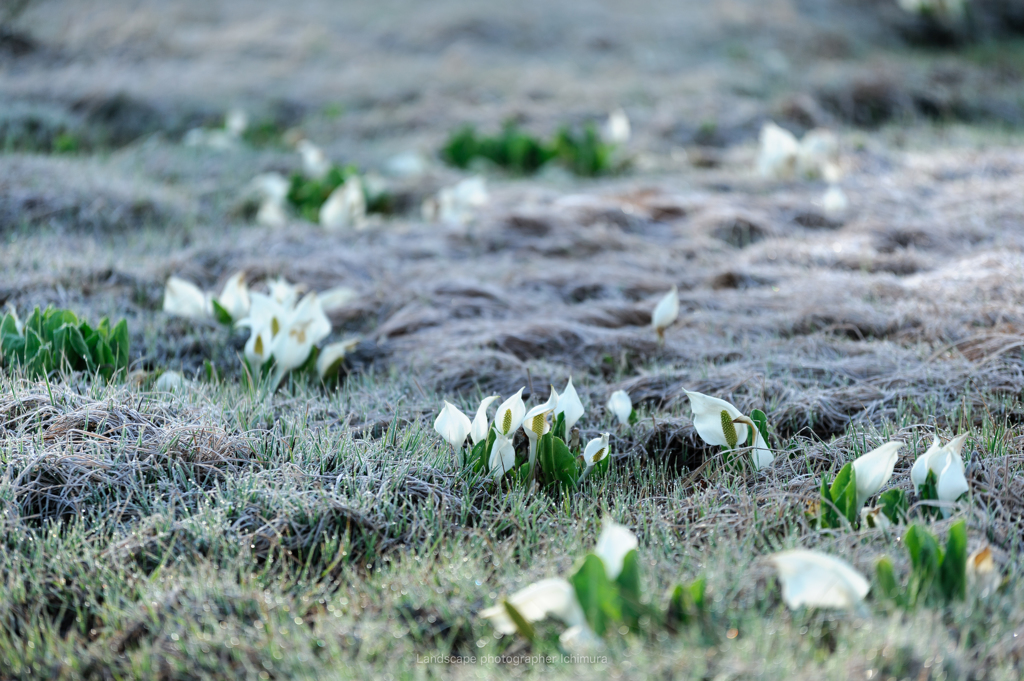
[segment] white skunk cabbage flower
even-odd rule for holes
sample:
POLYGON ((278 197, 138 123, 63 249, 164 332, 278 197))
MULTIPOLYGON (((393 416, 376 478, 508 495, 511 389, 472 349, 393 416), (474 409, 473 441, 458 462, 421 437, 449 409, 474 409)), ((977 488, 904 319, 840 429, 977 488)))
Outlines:
POLYGON ((300 287, 292 284, 282 277, 277 279, 268 281, 267 284, 271 298, 286 309, 294 309, 300 293, 300 287))
POLYGON ((195 319, 208 319, 211 314, 211 307, 208 296, 200 288, 188 281, 172 275, 167 281, 165 287, 163 306, 163 311, 173 315, 195 319))
POLYGON ((261 366, 270 358, 272 340, 270 328, 265 327, 258 330, 252 330, 244 348, 244 354, 250 365, 254 371, 258 371, 261 366))
POLYGON ((935 472, 937 481, 941 477, 941 473, 950 461, 954 462, 962 475, 964 471, 964 466, 961 456, 961 451, 968 434, 963 434, 951 440, 946 445, 941 445, 938 437, 933 437, 933 443, 926 452, 915 460, 911 470, 911 479, 918 493, 926 481, 929 471, 935 472))
POLYGON ((663 340, 665 330, 675 322, 678 317, 679 311, 679 302, 677 286, 673 285, 670 291, 661 298, 657 304, 652 314, 652 325, 658 336, 659 340, 663 340))
POLYGON ((243 110, 239 108, 235 108, 228 111, 225 117, 224 127, 227 134, 236 139, 242 136, 248 128, 249 122, 248 114, 243 110))
POLYGON ((358 175, 352 175, 343 184, 335 189, 321 207, 319 213, 319 222, 325 229, 336 230, 350 227, 360 229, 364 227, 366 223, 367 205, 362 183, 358 175))
POLYGON ((470 419, 456 407, 446 400, 445 405, 435 420, 434 428, 437 433, 456 450, 460 450, 469 434, 471 429, 470 419))
POLYGON ((607 576, 611 580, 615 580, 622 571, 625 555, 638 547, 638 541, 635 535, 626 527, 614 521, 609 517, 605 517, 604 524, 593 552, 601 559, 604 564, 607 576))
POLYGON ((625 111, 621 108, 617 108, 609 114, 608 118, 601 131, 603 140, 607 143, 614 144, 626 144, 630 140, 631 134, 631 126, 630 121, 625 111))
POLYGON ((418 177, 428 173, 430 166, 430 160, 422 154, 416 151, 406 151, 393 156, 386 161, 384 165, 384 169, 386 173, 394 177, 418 177))
POLYGON ((628 425, 630 417, 633 411, 633 406, 629 395, 623 390, 616 390, 611 395, 605 407, 615 415, 621 425, 628 425))
POLYGON ((249 327, 250 335, 246 343, 244 353, 250 365, 254 370, 258 370, 271 356, 273 342, 285 326, 289 316, 289 311, 272 297, 259 293, 251 293, 250 298, 250 307, 248 316, 236 322, 236 327, 249 327))
POLYGON ((852 464, 856 477, 857 499, 857 507, 861 509, 868 498, 878 493, 891 477, 898 457, 898 452, 905 444, 901 442, 893 441, 885 444, 857 458, 852 464))
POLYGON ((510 439, 518 428, 522 425, 526 412, 525 404, 522 399, 523 387, 516 394, 506 400, 499 406, 495 416, 494 425, 497 433, 510 439))
POLYGON ((328 336, 331 331, 331 325, 321 307, 316 292, 309 292, 304 297, 289 315, 283 328, 274 338, 271 351, 275 361, 277 371, 280 376, 303 365, 307 360, 314 345, 328 336))
POLYGON ((591 467, 608 457, 610 453, 609 444, 609 433, 603 433, 600 437, 592 439, 585 447, 583 455, 584 461, 587 468, 591 467))
POLYGON ((557 407, 555 411, 555 417, 559 414, 564 414, 566 434, 569 433, 585 412, 584 408, 573 385, 571 376, 564 390, 561 395, 557 398, 557 407))
POLYGON ((487 415, 487 409, 491 404, 501 396, 493 395, 483 399, 480 404, 472 422, 470 434, 470 439, 474 445, 487 439, 489 431, 489 421, 487 415))
POLYGON ((826 167, 833 167, 838 169, 839 155, 839 139, 832 131, 822 128, 816 128, 806 133, 799 144, 796 161, 796 168, 799 175, 809 179, 816 179, 825 175, 826 167))
POLYGON ((882 511, 882 507, 862 507, 860 511, 861 526, 867 528, 884 529, 888 529, 893 525, 889 519, 882 511))
MULTIPOLYGON (((938 476, 937 493, 939 500, 950 504, 955 502, 970 489, 965 477, 962 461, 959 461, 959 457, 950 457, 945 466, 938 476)), ((947 505, 940 508, 943 518, 949 517, 951 510, 947 505)))
POLYGON ((487 204, 489 200, 489 195, 484 178, 476 176, 461 181, 454 186, 440 189, 432 206, 424 205, 424 218, 429 219, 434 219, 444 222, 458 224, 465 224, 471 221, 475 214, 476 210, 487 204))
POLYGON ((278 172, 268 172, 255 176, 249 185, 251 192, 256 194, 262 199, 278 203, 282 203, 286 200, 290 187, 290 183, 288 179, 278 172))
POLYGON ((531 409, 525 414, 522 427, 529 440, 529 459, 531 472, 533 471, 536 458, 538 439, 551 430, 551 426, 546 417, 557 408, 558 400, 557 393, 552 386, 548 401, 531 409))
POLYGON ((155 389, 162 392, 170 392, 182 387, 184 380, 183 376, 178 371, 169 370, 162 373, 155 383, 155 389))
POLYGON ((277 202, 266 200, 261 203, 255 217, 256 223, 265 227, 278 228, 284 227, 288 222, 288 215, 283 205, 277 202))
POLYGON ((833 218, 842 216, 848 208, 849 202, 843 190, 836 184, 831 184, 821 199, 821 205, 827 217, 833 218))
POLYGON ((785 179, 793 176, 796 169, 797 158, 800 148, 799 142, 793 134, 777 125, 773 122, 769 121, 762 126, 759 137, 759 153, 757 161, 758 172, 762 177, 776 179, 785 179))
POLYGON ((835 608, 848 609, 858 607, 870 589, 867 579, 845 561, 821 552, 801 549, 793 549, 773 554, 768 560, 776 567, 782 587, 782 596, 788 607, 793 610, 803 607, 835 608))
POLYGON ((340 369, 343 362, 347 354, 353 350, 358 344, 358 337, 349 339, 328 344, 322 348, 317 358, 316 367, 319 376, 322 380, 329 376, 336 375, 340 369))
POLYGON ((748 426, 754 430, 754 446, 752 454, 752 460, 755 470, 759 470, 771 464, 774 460, 774 456, 760 432, 749 418, 741 413, 736 407, 726 401, 696 392, 684 390, 690 401, 694 426, 701 438, 708 444, 726 447, 732 449, 738 446, 744 446, 748 438, 748 426))
POLYGON ((507 471, 512 470, 515 464, 515 451, 511 439, 505 437, 499 434, 497 435, 493 444, 488 463, 488 471, 494 477, 495 481, 499 481, 507 471))
MULTIPOLYGON (((568 581, 562 578, 548 578, 535 583, 517 592, 506 599, 527 622, 539 622, 549 617, 555 617, 570 627, 586 625, 584 613, 576 598, 575 589, 568 581)), ((517 630, 503 603, 479 612, 481 616, 489 620, 496 630, 503 634, 513 634, 517 630)))
POLYGON ((239 271, 232 275, 225 284, 220 294, 216 299, 218 303, 231 317, 234 322, 244 318, 248 315, 251 303, 248 289, 245 279, 245 271, 239 271))
POLYGON ((321 304, 322 309, 326 312, 330 312, 342 308, 350 302, 358 297, 356 290, 350 287, 342 286, 327 289, 318 294, 321 304))
POLYGON ((1002 580, 990 547, 986 545, 972 552, 968 557, 966 567, 966 576, 970 589, 981 598, 986 598, 996 591, 1002 580))
POLYGON ((308 140, 302 139, 297 143, 296 148, 302 159, 303 171, 306 176, 316 180, 323 179, 333 166, 322 149, 308 140))

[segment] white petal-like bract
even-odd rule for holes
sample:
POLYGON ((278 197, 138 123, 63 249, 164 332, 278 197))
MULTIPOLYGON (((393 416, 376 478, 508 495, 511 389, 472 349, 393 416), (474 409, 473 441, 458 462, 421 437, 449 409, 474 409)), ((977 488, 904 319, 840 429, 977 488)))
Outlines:
POLYGON ((517 393, 503 402, 498 408, 495 417, 494 422, 496 430, 501 434, 510 437, 522 425, 526 412, 525 404, 522 399, 523 387, 517 393))
POLYGON ((793 549, 773 554, 768 560, 776 567, 782 587, 782 597, 790 609, 805 607, 834 608, 854 608, 863 600, 870 588, 868 580, 844 560, 816 551, 800 549, 793 549))
POLYGON ((218 304, 229 314, 234 322, 244 318, 248 315, 251 302, 247 285, 245 281, 245 271, 239 271, 232 275, 227 281, 217 299, 218 304))
POLYGON ((322 348, 317 358, 316 366, 319 377, 323 380, 329 376, 336 375, 340 369, 346 355, 354 349, 358 343, 358 339, 353 339, 355 338, 328 344, 322 348))
MULTIPOLYGON (((520 615, 529 622, 538 622, 550 616, 558 619, 570 627, 584 625, 585 617, 576 597, 574 587, 564 578, 548 578, 530 585, 507 598, 507 602, 514 606, 520 615)), ((479 612, 481 616, 489 620, 496 630, 504 634, 516 633, 516 626, 509 616, 503 602, 479 612)))
POLYGON ((505 437, 501 435, 497 435, 491 451, 488 463, 488 470, 495 480, 500 480, 503 475, 514 467, 515 463, 515 451, 511 439, 505 437))
POLYGON ((487 439, 489 430, 489 421, 487 415, 487 409, 491 404, 501 396, 493 395, 482 400, 472 422, 471 433, 470 432, 471 441, 475 444, 487 439))
MULTIPOLYGON (((937 479, 937 492, 939 500, 943 502, 951 503, 956 501, 970 489, 966 480, 963 468, 957 465, 958 455, 949 458, 937 479)), ((945 505, 940 509, 944 518, 949 517, 952 509, 945 505)))
POLYGON ((184 379, 180 372, 169 370, 162 373, 155 383, 155 389, 162 392, 169 392, 179 388, 183 385, 184 379))
POLYGON ((634 533, 625 526, 614 521, 609 517, 605 517, 603 528, 593 551, 604 563, 607 575, 610 580, 615 580, 621 572, 626 554, 638 547, 638 541, 634 533))
POLYGON ((468 417, 452 404, 445 400, 445 405, 435 420, 434 428, 437 433, 456 450, 461 449, 471 429, 471 423, 468 417))
POLYGON ((332 230, 347 228, 362 228, 366 222, 367 206, 361 179, 356 175, 352 175, 340 186, 333 191, 321 207, 319 213, 319 222, 325 229, 332 230))
POLYGON ((736 442, 730 445, 723 428, 721 412, 725 411, 733 419, 743 416, 741 412, 733 405, 723 400, 696 392, 684 390, 690 401, 694 426, 701 438, 708 444, 722 446, 742 446, 746 444, 748 432, 745 423, 734 423, 736 442))
POLYGON ((583 454, 585 465, 589 468, 609 456, 610 452, 609 445, 609 433, 603 433, 601 437, 592 439, 585 447, 583 454))
POLYGON ((196 319, 204 319, 209 318, 211 309, 208 296, 198 287, 190 282, 172 275, 166 283, 163 304, 163 311, 173 315, 196 319))
POLYGON ((794 176, 800 145, 796 138, 792 133, 769 121, 764 124, 760 132, 759 141, 760 148, 757 163, 758 171, 763 177, 777 179, 786 179, 794 176))
POLYGON ((585 412, 584 408, 573 385, 571 376, 564 390, 558 399, 555 415, 564 414, 566 433, 568 435, 574 426, 579 420, 585 412))
POLYGON ((652 314, 652 325, 660 337, 668 327, 672 325, 678 317, 679 311, 679 299, 677 286, 673 284, 671 290, 660 299, 655 308, 652 314))
POLYGON ((857 499, 857 508, 862 507, 868 498, 878 493, 891 477, 898 457, 898 450, 904 446, 903 442, 893 441, 885 444, 857 458, 852 464, 856 477, 857 499))
POLYGON ((614 414, 621 425, 628 425, 633 409, 632 403, 628 393, 622 390, 616 390, 610 396, 606 406, 608 410, 614 414))

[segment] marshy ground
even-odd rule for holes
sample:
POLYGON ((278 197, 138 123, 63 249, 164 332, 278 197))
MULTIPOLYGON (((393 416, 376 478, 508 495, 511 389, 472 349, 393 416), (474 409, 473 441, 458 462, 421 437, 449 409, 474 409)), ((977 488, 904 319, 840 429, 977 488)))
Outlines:
POLYGON ((134 370, 179 370, 195 381, 174 394, 66 374, 35 382, 8 365, 0 373, 0 678, 334 678, 526 675, 694 678, 1017 679, 1024 671, 1024 585, 1020 578, 1024 469, 1024 41, 1013 3, 978 2, 976 36, 934 35, 886 1, 526 2, 487 8, 462 0, 359 3, 38 1, 0 31, 0 305, 66 307, 88 318, 128 319, 134 370), (815 547, 843 556, 867 575, 883 553, 907 569, 898 533, 816 531, 802 514, 826 473, 890 438, 907 442, 892 482, 910 492, 909 467, 932 439, 967 432, 969 495, 951 519, 931 522, 939 536, 953 519, 966 518, 972 548, 989 542, 1008 581, 994 599, 904 612, 873 601, 869 616, 787 612, 765 556, 781 547, 815 547), (530 655, 529 644, 498 637, 476 614, 516 588, 567 571, 592 544, 607 513, 639 535, 648 595, 659 603, 670 586, 706 574, 713 606, 707 629, 615 638, 600 665, 453 665, 418 663, 428 655, 530 655), (537 404, 571 375, 588 411, 580 424, 585 439, 610 430, 615 460, 608 475, 567 496, 501 491, 461 474, 430 425, 445 398, 470 411, 485 395, 523 393, 537 404), (348 285, 358 295, 331 315, 335 337, 361 337, 338 387, 299 377, 271 396, 248 388, 238 359, 246 336, 162 313, 163 282, 174 273, 213 291, 239 269, 253 286, 278 275, 316 290, 348 285), (511 118, 538 135, 603 117, 620 105, 633 122, 629 169, 595 180, 550 171, 526 178, 489 173, 490 202, 467 225, 425 222, 419 202, 465 176, 436 158, 448 134, 466 121, 491 132, 511 118), (397 210, 364 231, 329 232, 299 219, 280 229, 257 226, 240 196, 258 172, 296 170, 301 160, 279 137, 297 127, 339 161, 386 174, 389 158, 414 150, 432 161, 423 175, 390 178, 397 210), (771 119, 799 133, 822 125, 838 132, 848 210, 837 218, 820 205, 825 182, 764 180, 754 172, 758 130, 771 119), (778 454, 774 466, 745 476, 723 471, 693 430, 683 386, 767 412, 778 454), (218 124, 229 107, 244 107, 270 139, 223 151, 183 146, 189 127, 218 124), (660 345, 649 323, 654 302, 674 283, 680 288, 681 318, 660 345), (620 429, 602 405, 617 388, 630 393, 640 419, 620 429))

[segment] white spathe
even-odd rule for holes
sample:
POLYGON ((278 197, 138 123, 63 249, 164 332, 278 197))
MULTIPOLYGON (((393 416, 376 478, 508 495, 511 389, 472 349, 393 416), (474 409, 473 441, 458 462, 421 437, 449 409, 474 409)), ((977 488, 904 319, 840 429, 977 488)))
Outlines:
POLYGON ((282 329, 274 337, 271 350, 279 377, 292 370, 300 367, 306 362, 314 346, 329 335, 332 327, 321 307, 316 292, 309 292, 289 314, 282 329))
POLYGON ((837 184, 831 184, 822 198, 821 203, 823 209, 827 217, 834 218, 842 216, 848 210, 849 202, 843 190, 837 184))
POLYGON ((962 475, 964 471, 964 465, 961 456, 961 451, 968 434, 962 434, 942 446, 937 436, 933 436, 933 442, 927 451, 916 459, 911 470, 911 479, 917 492, 920 492, 921 487, 925 484, 929 471, 935 473, 937 481, 948 462, 953 461, 959 469, 962 475))
MULTIPOLYGON (((951 457, 946 463, 943 469, 938 476, 937 493, 939 500, 948 504, 954 503, 964 494, 969 491, 969 486, 966 480, 962 464, 958 461, 959 457, 951 457)), ((948 505, 943 505, 940 510, 944 518, 950 517, 951 511, 948 505)))
POLYGON ((623 390, 616 390, 610 396, 606 406, 608 410, 614 414, 621 425, 628 425, 633 410, 633 406, 629 395, 623 390))
POLYGON ((531 474, 535 473, 535 467, 537 452, 537 445, 540 438, 551 430, 551 426, 546 417, 557 408, 558 394, 551 385, 549 399, 543 404, 535 406, 526 413, 522 423, 522 427, 528 439, 529 468, 531 474))
POLYGON ((323 150, 308 140, 302 139, 297 143, 296 147, 302 159, 303 169, 304 174, 313 179, 323 179, 330 170, 332 165, 323 150))
POLYGON ((868 498, 878 493, 891 477, 898 457, 898 450, 904 446, 903 442, 894 441, 886 443, 856 459, 852 465, 856 478, 857 500, 857 507, 861 509, 868 498))
POLYGON ((265 199, 260 206, 255 217, 257 224, 267 227, 276 228, 284 227, 288 222, 288 217, 287 212, 282 203, 265 199))
POLYGON ((162 392, 170 392, 175 390, 181 388, 184 383, 184 378, 178 371, 169 370, 162 373, 155 383, 155 389, 162 392))
MULTIPOLYGON (((750 420, 732 404, 720 399, 696 392, 684 390, 690 401, 694 426, 701 438, 708 444, 729 447, 729 443, 722 425, 721 413, 725 411, 733 421, 736 437, 735 447, 743 447, 748 442, 748 424, 735 419, 750 420)), ((754 445, 751 459, 755 469, 759 470, 771 464, 774 460, 774 455, 758 429, 754 427, 754 445)))
POLYGON ((638 541, 634 533, 625 526, 614 521, 607 516, 604 520, 604 525, 593 552, 601 559, 604 564, 607 576, 611 580, 615 580, 621 572, 626 554, 638 547, 638 541))
POLYGON ((796 138, 792 133, 769 121, 762 126, 759 137, 759 152, 757 162, 757 168, 760 175, 767 178, 785 179, 794 176, 800 145, 796 138))
POLYGON ((445 405, 435 420, 434 428, 437 433, 456 450, 461 449, 471 429, 471 424, 469 418, 450 402, 445 401, 445 405))
POLYGON ((658 334, 659 338, 663 337, 664 331, 675 322, 678 317, 679 311, 679 302, 677 286, 673 284, 669 292, 662 297, 656 305, 652 314, 652 325, 658 334))
MULTIPOLYGON (((570 627, 585 625, 585 616, 576 598, 575 590, 569 582, 562 578, 548 578, 535 583, 517 592, 506 599, 527 622, 539 622, 549 617, 555 617, 570 627)), ((503 603, 479 612, 481 616, 489 620, 496 630, 504 634, 512 634, 516 632, 516 628, 503 603)))
POLYGON ((290 309, 294 308, 298 299, 300 292, 300 287, 292 284, 282 277, 267 282, 270 297, 285 308, 290 309))
POLYGON ((583 457, 587 468, 591 467, 605 458, 610 454, 609 447, 609 433, 604 433, 598 438, 592 439, 586 446, 583 453, 583 457))
POLYGON ((487 204, 489 200, 489 195, 484 177, 475 176, 463 180, 453 186, 441 189, 438 193, 432 207, 424 206, 424 218, 429 219, 436 219, 442 222, 464 224, 472 220, 477 210, 487 204))
POLYGON ((835 133, 827 129, 821 128, 815 128, 804 135, 799 145, 796 162, 796 170, 800 176, 810 179, 816 179, 824 176, 826 167, 833 167, 838 169, 839 155, 839 140, 835 133))
POLYGON ((172 275, 166 282, 163 303, 163 311, 173 315, 196 319, 205 319, 210 317, 211 308, 208 296, 198 287, 190 282, 172 275))
POLYGON ((488 463, 488 470, 495 480, 500 480, 503 475, 514 467, 515 461, 515 451, 511 439, 498 434, 493 444, 488 463))
POLYGON ((791 610, 803 607, 838 608, 847 609, 856 607, 862 602, 870 588, 867 579, 844 560, 816 551, 800 549, 793 549, 772 554, 769 560, 776 568, 782 587, 782 598, 791 610))
POLYGON ((585 412, 584 408, 573 385, 571 376, 565 388, 561 394, 557 399, 557 407, 555 411, 555 415, 564 414, 566 434, 570 433, 573 427, 579 420, 585 412))
POLYGON ((332 230, 351 228, 362 229, 366 224, 367 204, 361 180, 357 175, 352 175, 340 186, 335 189, 321 207, 319 213, 319 222, 325 229, 332 230))
POLYGON ((239 138, 246 132, 249 122, 248 114, 243 109, 235 108, 228 111, 225 117, 224 127, 226 132, 234 138, 239 138))
POLYGON ((228 279, 216 301, 228 313, 234 322, 247 317, 251 303, 248 288, 245 279, 245 271, 238 271, 228 279))
POLYGON ((470 437, 473 444, 487 440, 489 429, 489 421, 487 415, 487 409, 491 404, 501 396, 494 395, 484 398, 481 402, 472 421, 470 437))
POLYGON ((602 129, 602 138, 606 143, 623 145, 629 142, 631 135, 631 125, 627 113, 621 108, 617 108, 610 113, 607 120, 602 129))
POLYGON ((357 338, 353 338, 328 344, 321 349, 317 358, 316 367, 319 376, 322 380, 329 376, 337 374, 347 354, 353 350, 359 342, 357 338))
POLYGON ((356 290, 351 287, 343 286, 337 286, 318 293, 320 300, 322 309, 326 312, 330 312, 339 309, 343 307, 358 297, 356 290))
POLYGON ((522 425, 526 412, 525 404, 522 399, 523 387, 517 393, 503 402, 498 408, 494 420, 495 428, 499 434, 509 437, 522 425))

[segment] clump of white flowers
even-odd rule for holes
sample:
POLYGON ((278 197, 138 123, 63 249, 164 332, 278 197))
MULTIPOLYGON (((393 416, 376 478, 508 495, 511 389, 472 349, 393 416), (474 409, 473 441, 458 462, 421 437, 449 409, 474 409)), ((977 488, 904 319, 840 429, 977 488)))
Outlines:
POLYGON ((771 464, 775 457, 767 442, 767 421, 763 412, 756 410, 749 416, 744 415, 732 404, 724 400, 696 392, 684 390, 690 402, 694 426, 702 440, 709 444, 723 447, 727 454, 742 447, 749 448, 751 464, 755 470, 759 470, 771 464))
POLYGON ((835 134, 827 129, 815 129, 808 132, 801 141, 790 132, 770 121, 764 124, 760 132, 757 165, 758 173, 764 177, 775 179, 789 179, 800 177, 811 179, 822 178, 833 184, 838 181, 841 174, 839 167, 839 142, 835 134))
POLYGON ((229 324, 247 315, 250 307, 250 299, 244 271, 240 271, 233 274, 226 282, 220 293, 216 295, 202 291, 198 286, 182 278, 171 276, 166 283, 164 293, 163 310, 169 314, 198 320, 213 319, 229 324))
POLYGON ((237 146, 248 128, 249 122, 248 114, 243 109, 232 109, 226 114, 223 128, 215 129, 195 128, 188 130, 183 139, 184 146, 199 147, 205 147, 218 150, 224 150, 233 148, 237 146))

